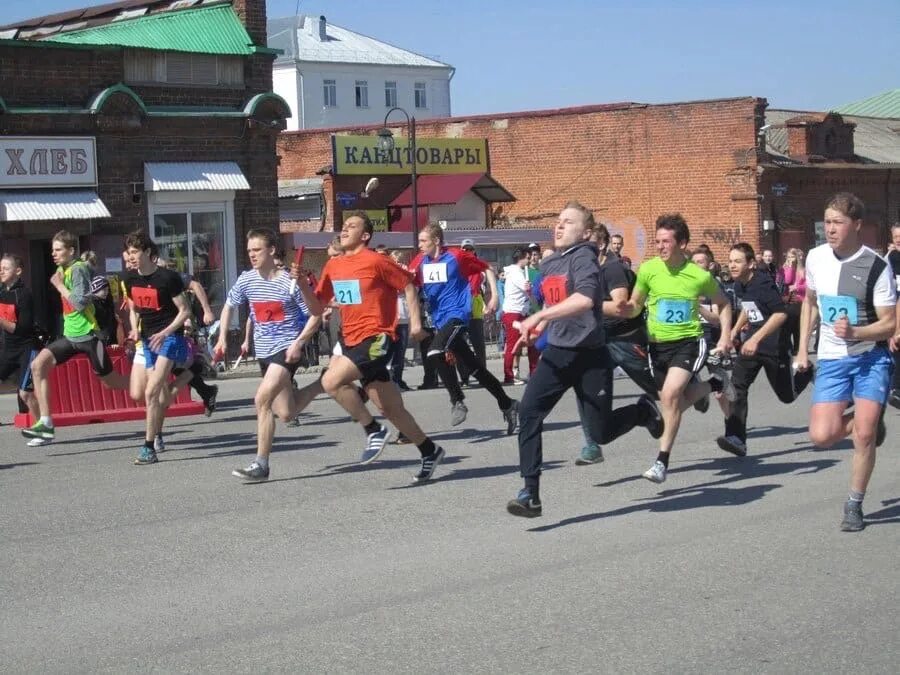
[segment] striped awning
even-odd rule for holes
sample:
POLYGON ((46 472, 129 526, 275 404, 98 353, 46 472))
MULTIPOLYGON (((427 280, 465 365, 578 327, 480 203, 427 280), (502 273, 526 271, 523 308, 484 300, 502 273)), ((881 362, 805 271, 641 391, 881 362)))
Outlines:
POLYGON ((161 162, 161 163, 144 163, 145 178, 144 183, 146 191, 181 191, 250 190, 249 183, 236 162, 161 162))
POLYGON ((89 190, 72 191, 50 190, 36 190, 25 192, 10 192, 0 191, 0 222, 111 218, 110 213, 95 191, 89 190))

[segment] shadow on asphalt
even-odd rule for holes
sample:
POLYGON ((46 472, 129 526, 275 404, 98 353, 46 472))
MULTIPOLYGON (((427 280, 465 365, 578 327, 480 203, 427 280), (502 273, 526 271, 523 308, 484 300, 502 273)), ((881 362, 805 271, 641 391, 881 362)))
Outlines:
POLYGON ((888 524, 893 524, 900 523, 900 498, 893 498, 895 499, 883 500, 882 503, 883 509, 870 513, 865 513, 865 518, 866 526, 888 524))
POLYGON ((806 425, 795 427, 774 426, 768 427, 756 427, 749 430, 747 434, 748 438, 760 438, 787 435, 791 435, 805 432, 809 429, 806 425))
POLYGON ((5 464, 0 464, 0 470, 7 470, 16 468, 21 467, 37 465, 42 464, 39 462, 21 462, 17 463, 5 464))
POLYGON ((612 510, 565 519, 553 524, 531 528, 528 532, 542 532, 556 529, 560 527, 606 518, 626 515, 639 512, 666 512, 718 506, 741 506, 760 499, 769 492, 783 486, 780 484, 751 485, 743 488, 729 488, 696 486, 675 491, 675 496, 665 495, 645 499, 643 503, 612 510))
MULTIPOLYGON (((417 459, 401 460, 379 460, 367 465, 361 465, 357 462, 329 465, 320 469, 318 473, 294 476, 253 483, 249 482, 245 485, 261 485, 271 483, 330 477, 339 474, 359 473, 368 471, 419 467, 421 461, 417 459)), ((442 462, 440 467, 450 464, 457 463, 466 457, 447 457, 442 462)))
MULTIPOLYGON (((443 441, 463 440, 471 443, 482 443, 496 440, 509 436, 504 429, 488 429, 464 428, 459 430, 451 431, 439 432, 429 436, 433 439, 443 441)), ((559 422, 545 423, 543 429, 544 432, 566 429, 579 426, 581 424, 577 421, 570 422, 559 422)), ((502 421, 498 421, 498 425, 503 424, 502 421)), ((509 437, 516 437, 515 433, 509 437)))
MULTIPOLYGON (((413 483, 408 485, 386 488, 390 490, 400 490, 414 488, 430 484, 451 482, 450 481, 486 478, 511 474, 519 471, 519 465, 475 467, 469 469, 458 469, 446 474, 439 473, 436 477, 426 483, 413 483)), ((552 470, 566 463, 562 461, 552 461, 542 464, 542 471, 552 470)), ((445 460, 440 466, 444 466, 445 460)))

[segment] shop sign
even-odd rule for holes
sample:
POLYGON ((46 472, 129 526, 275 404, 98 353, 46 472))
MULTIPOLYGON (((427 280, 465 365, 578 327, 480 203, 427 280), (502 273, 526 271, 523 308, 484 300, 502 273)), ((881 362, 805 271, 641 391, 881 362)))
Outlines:
MULTIPOLYGON (((332 135, 334 173, 338 175, 367 175, 410 174, 413 160, 407 138, 394 136, 394 149, 385 153, 379 148, 377 136, 350 136, 332 135)), ((416 170, 418 174, 488 173, 487 139, 435 138, 416 138, 416 170)))
POLYGON ((0 189, 83 187, 95 187, 97 183, 96 143, 94 137, 52 137, 0 137, 0 189))
POLYGON ((785 183, 778 182, 780 183, 774 183, 771 188, 773 194, 777 197, 782 197, 786 195, 788 191, 788 185, 785 183))
POLYGON ((336 192, 336 198, 339 204, 343 208, 348 208, 354 205, 356 201, 357 197, 356 193, 348 192, 336 192))

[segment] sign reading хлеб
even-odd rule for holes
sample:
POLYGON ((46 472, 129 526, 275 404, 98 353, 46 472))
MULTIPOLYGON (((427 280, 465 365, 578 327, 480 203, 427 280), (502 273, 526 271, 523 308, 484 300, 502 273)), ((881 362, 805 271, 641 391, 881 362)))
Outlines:
MULTIPOLYGON (((395 148, 387 153, 379 148, 377 136, 351 136, 333 135, 332 140, 334 160, 333 165, 334 173, 338 175, 364 175, 410 174, 412 159, 407 137, 394 137, 395 148)), ((416 138, 416 170, 418 174, 439 174, 488 173, 487 139, 423 138, 416 138)))
POLYGON ((95 187, 97 183, 96 143, 93 137, 12 137, 0 137, 0 189, 80 187, 95 187))

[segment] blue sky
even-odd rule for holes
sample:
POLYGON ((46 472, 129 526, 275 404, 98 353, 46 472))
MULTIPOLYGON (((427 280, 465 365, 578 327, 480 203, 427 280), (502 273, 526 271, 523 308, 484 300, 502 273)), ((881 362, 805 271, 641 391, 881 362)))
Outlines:
MULTIPOLYGON (((741 96, 767 97, 771 107, 819 111, 900 86, 900 40, 895 39, 900 20, 900 4, 897 0, 819 1, 663 1, 609 2, 602 0, 563 0, 539 2, 532 0, 395 0, 391 2, 301 0, 300 13, 323 15, 336 24, 447 62, 457 68, 451 90, 454 115, 536 109, 621 101, 666 102, 741 96)), ((0 11, 0 24, 93 4, 90 0, 5 0, 0 11)), ((268 0, 269 18, 294 15, 298 0, 268 0)))

